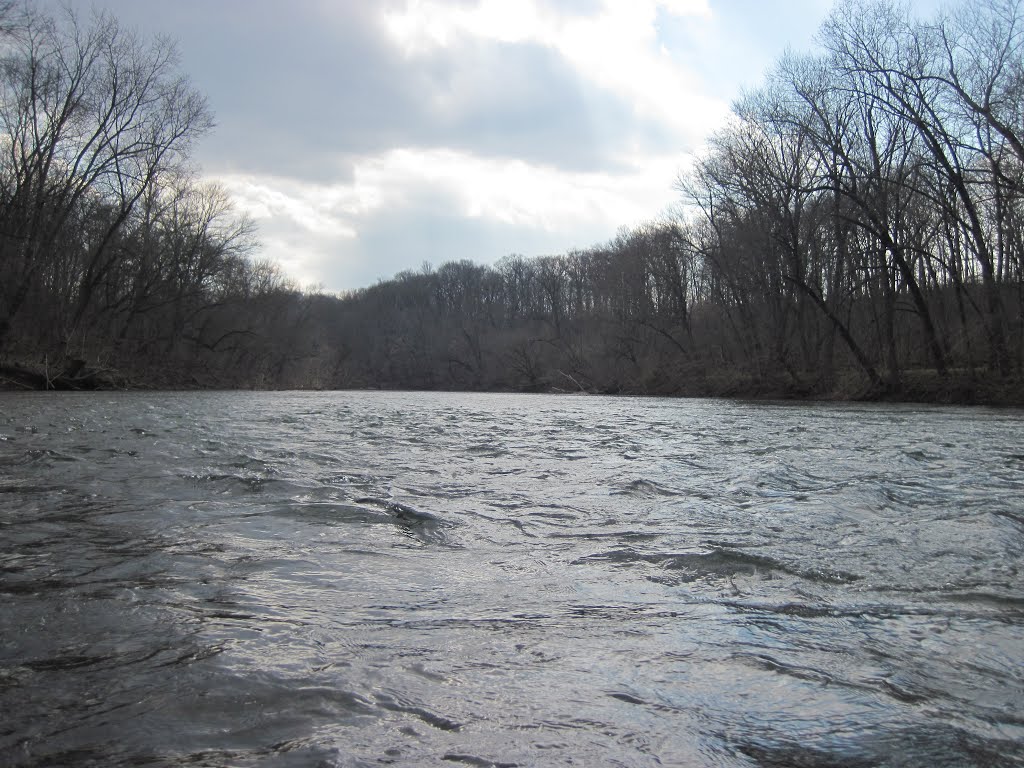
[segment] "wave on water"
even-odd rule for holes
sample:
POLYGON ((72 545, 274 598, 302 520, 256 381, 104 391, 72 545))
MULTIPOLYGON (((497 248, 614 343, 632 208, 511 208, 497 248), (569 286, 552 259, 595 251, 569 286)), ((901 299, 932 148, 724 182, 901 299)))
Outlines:
POLYGON ((861 577, 848 573, 802 568, 768 556, 724 548, 678 553, 642 552, 631 548, 622 548, 587 555, 574 561, 578 565, 598 562, 621 566, 640 564, 654 565, 661 569, 681 572, 676 578, 681 581, 692 581, 700 579, 720 579, 742 575, 771 579, 783 574, 811 581, 842 584, 858 581, 861 577))

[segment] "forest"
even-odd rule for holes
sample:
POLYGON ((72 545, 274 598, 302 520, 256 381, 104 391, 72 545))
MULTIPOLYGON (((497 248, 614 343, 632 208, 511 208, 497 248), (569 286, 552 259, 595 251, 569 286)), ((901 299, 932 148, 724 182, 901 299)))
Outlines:
POLYGON ((172 44, 143 38, 102 13, 84 22, 67 12, 57 19, 11 2, 0 8, 0 383, 13 388, 379 388, 588 392, 669 395, 864 398, 1017 403, 1024 401, 1024 25, 1018 0, 980 0, 927 20, 890 1, 841 0, 820 29, 820 51, 783 55, 758 86, 736 100, 729 120, 678 178, 679 211, 622 231, 608 243, 545 257, 509 255, 492 265, 443 260, 343 295, 301 289, 274 264, 261 259, 254 225, 234 210, 224 190, 199 182, 189 151, 212 126, 212 109, 178 69, 172 44))

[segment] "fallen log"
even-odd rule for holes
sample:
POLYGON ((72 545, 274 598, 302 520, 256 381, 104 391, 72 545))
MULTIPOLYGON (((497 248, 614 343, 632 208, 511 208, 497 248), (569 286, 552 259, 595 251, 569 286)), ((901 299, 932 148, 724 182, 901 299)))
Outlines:
POLYGON ((42 370, 22 365, 7 363, 0 363, 0 383, 14 389, 35 390, 82 391, 126 388, 126 382, 112 370, 88 369, 82 360, 71 360, 62 372, 55 375, 51 374, 48 368, 42 370))

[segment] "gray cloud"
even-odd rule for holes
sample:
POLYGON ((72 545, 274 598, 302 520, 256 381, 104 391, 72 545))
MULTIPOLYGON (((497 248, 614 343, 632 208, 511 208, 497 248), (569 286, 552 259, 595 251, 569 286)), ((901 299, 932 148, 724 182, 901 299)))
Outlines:
MULTIPOLYGON (((376 214, 362 222, 359 238, 339 244, 324 267, 327 282, 334 285, 363 286, 372 284, 379 278, 429 262, 436 267, 445 262, 466 259, 479 263, 491 263, 511 253, 534 255, 559 253, 579 244, 576 236, 551 233, 528 227, 482 219, 465 219, 454 214, 410 207, 404 209, 376 214)), ((594 242, 606 235, 595 233, 594 242)))
POLYGON ((352 157, 398 147, 449 148, 484 156, 511 158, 575 171, 607 169, 626 142, 639 141, 662 150, 669 140, 656 123, 639 119, 625 101, 586 82, 555 50, 536 44, 486 44, 472 40, 407 58, 386 35, 376 3, 287 4, 272 0, 210 3, 206 0, 178 0, 159 11, 133 0, 106 0, 106 4, 122 20, 146 30, 159 29, 180 40, 183 67, 209 98, 219 126, 197 151, 198 159, 208 171, 262 173, 318 180, 350 178, 352 157))
POLYGON ((648 137, 657 136, 656 126, 643 124, 625 102, 581 80, 567 62, 551 49, 537 44, 488 44, 469 42, 427 56, 418 79, 420 116, 417 134, 436 146, 455 148, 483 156, 512 158, 574 171, 608 169, 614 162, 622 143, 646 130, 648 137))
MULTIPOLYGON (((502 43, 469 35, 407 54, 395 42, 385 25, 382 11, 405 9, 403 0, 35 0, 53 6, 66 1, 84 15, 94 6, 109 9, 119 20, 146 35, 162 33, 180 41, 181 68, 208 97, 219 126, 196 147, 195 158, 209 177, 221 176, 243 208, 257 216, 265 251, 299 279, 322 282, 330 291, 358 287, 423 263, 466 258, 487 263, 513 252, 538 256, 605 240, 637 213, 636 199, 651 207, 650 216, 672 195, 673 158, 683 159, 724 100, 735 94, 736 72, 752 76, 744 62, 781 51, 776 40, 767 40, 755 57, 762 18, 788 15, 754 0, 713 0, 716 10, 738 4, 749 17, 745 32, 726 38, 720 24, 661 14, 654 48, 643 37, 624 33, 621 50, 607 27, 599 33, 601 73, 583 71, 579 45, 570 54, 536 42, 502 43), (619 55, 621 79, 602 67, 619 55), (691 87, 694 71, 704 83, 691 87)), ((603 13, 603 0, 538 0, 546 8, 578 17, 603 13)), ((443 0, 451 5, 476 6, 479 0, 443 0)), ((793 0, 807 10, 823 0, 793 0)))

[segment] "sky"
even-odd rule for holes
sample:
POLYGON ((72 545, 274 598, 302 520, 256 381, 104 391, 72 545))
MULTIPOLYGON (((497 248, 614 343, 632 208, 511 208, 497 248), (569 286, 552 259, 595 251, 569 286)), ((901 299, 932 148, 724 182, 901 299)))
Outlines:
POLYGON ((273 259, 299 284, 336 293, 366 287, 400 272, 462 259, 489 264, 509 254, 546 256, 609 241, 619 230, 672 213, 680 197, 673 184, 743 91, 757 86, 767 68, 787 49, 811 51, 818 26, 832 7, 829 0, 69 0, 76 11, 104 8, 143 35, 165 34, 178 42, 181 69, 207 97, 218 125, 193 151, 203 179, 219 182, 258 226, 261 256, 273 259))

